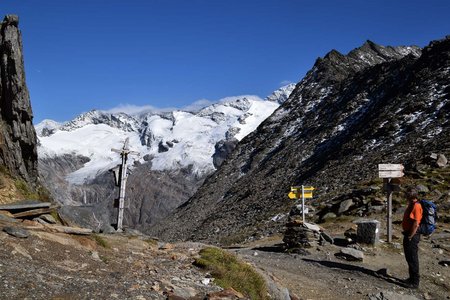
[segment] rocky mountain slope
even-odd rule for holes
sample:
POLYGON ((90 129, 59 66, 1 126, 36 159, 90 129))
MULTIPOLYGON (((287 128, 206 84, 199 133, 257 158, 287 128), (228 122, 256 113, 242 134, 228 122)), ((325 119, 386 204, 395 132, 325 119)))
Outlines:
POLYGON ((288 212, 293 203, 286 197, 291 186, 304 184, 316 187, 315 200, 308 202, 325 212, 334 204, 333 199, 337 197, 352 199, 354 189, 361 187, 380 189, 382 184, 377 178, 377 164, 382 163, 403 163, 410 174, 416 171, 418 164, 432 153, 442 153, 449 157, 450 36, 442 40, 435 41, 423 49, 415 47, 384 47, 368 41, 362 46, 345 55, 333 50, 323 58, 319 58, 285 103, 279 108, 251 134, 244 138, 216 172, 206 180, 204 184, 191 199, 176 211, 175 215, 153 229, 156 234, 168 239, 183 239, 204 240, 226 244, 243 240, 249 237, 270 234, 277 230, 282 222, 275 221, 288 212))
POLYGON ((112 205, 118 193, 115 189, 112 174, 107 171, 120 163, 120 156, 110 150, 121 148, 125 139, 129 138, 131 149, 140 153, 139 157, 131 155, 131 172, 127 184, 127 197, 130 201, 130 208, 126 211, 125 222, 129 227, 141 224, 151 224, 164 217, 175 208, 186 201, 202 183, 205 177, 213 172, 234 148, 238 141, 252 131, 277 108, 293 89, 293 84, 276 91, 265 100, 252 96, 229 97, 195 112, 181 111, 169 111, 165 112, 149 111, 131 115, 123 113, 111 113, 95 110, 81 115, 72 121, 62 124, 49 120, 45 120, 36 126, 39 138, 39 166, 42 180, 45 181, 55 200, 61 204, 80 205, 94 205, 93 209, 104 223, 109 223, 107 210, 113 213, 112 205))
MULTIPOLYGON (((301 254, 284 252, 279 235, 225 250, 194 242, 187 242, 171 244, 153 239, 135 230, 126 230, 122 233, 104 234, 94 234, 84 228, 67 227, 56 223, 51 215, 42 215, 32 220, 15 218, 0 206, 0 299, 180 299, 326 299, 411 299, 448 299, 450 269, 449 250, 450 231, 448 225, 430 238, 423 239, 420 244, 421 249, 426 255, 421 255, 421 286, 419 290, 407 289, 401 279, 408 273, 399 241, 401 225, 394 225, 394 244, 381 243, 376 246, 352 244, 352 249, 340 244, 316 243, 301 254), (265 284, 267 295, 251 296, 250 292, 261 286, 246 272, 240 281, 224 284, 222 274, 201 268, 198 263, 200 258, 206 259, 204 248, 226 255, 235 254, 240 260, 229 267, 232 277, 242 276, 239 267, 258 271, 265 284), (344 259, 339 255, 344 249, 356 251, 363 260, 353 261, 344 259)), ((328 223, 326 231, 339 240, 338 236, 352 224, 338 224, 328 223)), ((225 264, 222 258, 218 263, 225 264)))
POLYGON ((0 187, 0 201, 14 200, 18 195, 19 191, 10 180, 10 176, 17 180, 21 180, 21 184, 24 190, 32 191, 37 189, 38 185, 37 149, 36 146, 37 142, 36 135, 32 122, 33 116, 30 101, 29 93, 26 85, 24 68, 22 42, 20 30, 18 28, 18 17, 14 15, 7 15, 0 24, 0 76, 0 165, 2 168, 2 175, 0 187))

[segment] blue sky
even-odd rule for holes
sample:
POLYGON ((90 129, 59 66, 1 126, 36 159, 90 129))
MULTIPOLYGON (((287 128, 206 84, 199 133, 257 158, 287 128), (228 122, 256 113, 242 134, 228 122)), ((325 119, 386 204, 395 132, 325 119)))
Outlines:
POLYGON ((253 93, 263 98, 287 82, 298 82, 312 66, 317 57, 323 56, 332 49, 345 53, 361 45, 368 39, 383 45, 412 45, 425 46, 432 40, 442 38, 450 33, 449 0, 396 0, 334 0, 229 0, 223 1, 205 0, 0 0, 0 15, 17 14, 20 18, 20 26, 23 36, 26 73, 33 108, 35 124, 46 118, 66 122, 81 113, 94 109, 110 109, 124 105, 182 108, 202 99, 216 101, 224 97, 253 93))

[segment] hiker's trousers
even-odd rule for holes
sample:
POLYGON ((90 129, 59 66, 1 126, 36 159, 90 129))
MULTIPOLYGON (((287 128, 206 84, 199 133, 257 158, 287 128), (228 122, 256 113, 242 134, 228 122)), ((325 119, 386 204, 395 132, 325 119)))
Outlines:
POLYGON ((403 241, 403 245, 405 257, 408 264, 409 272, 409 279, 412 284, 416 285, 420 284, 419 283, 420 278, 419 271, 418 245, 420 240, 420 234, 415 234, 411 240, 409 240, 408 236, 404 235, 403 241))

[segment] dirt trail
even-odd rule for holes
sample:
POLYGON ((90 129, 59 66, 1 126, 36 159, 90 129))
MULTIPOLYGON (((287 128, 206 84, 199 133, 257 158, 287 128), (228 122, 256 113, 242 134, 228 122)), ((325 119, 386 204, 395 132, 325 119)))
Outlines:
MULTIPOLYGON (((194 243, 167 244, 141 235, 125 234, 79 236, 55 232, 50 225, 45 226, 33 221, 10 223, 0 218, 0 299, 167 299, 171 293, 185 299, 203 299, 207 294, 221 289, 208 282, 207 274, 193 266, 192 262, 204 244, 194 243), (29 230, 29 238, 20 238, 12 236, 1 230, 9 226, 15 226, 29 230)), ((352 262, 339 259, 334 254, 340 251, 341 246, 328 244, 309 248, 310 255, 286 254, 281 247, 281 236, 276 236, 257 241, 229 250, 254 265, 269 276, 275 284, 286 288, 301 299, 450 299, 450 228, 441 226, 431 239, 423 239, 420 243, 420 256, 422 280, 420 290, 406 289, 398 280, 407 276, 407 268, 401 248, 398 229, 394 231, 394 244, 381 243, 375 247, 363 246, 364 262, 352 262), (387 267, 389 276, 381 276, 375 271, 387 267), (385 295, 392 293, 386 298, 370 298, 371 295, 380 295, 381 291, 385 295)), ((331 224, 327 232, 336 237, 352 224, 331 224)))
MULTIPOLYGON (((281 236, 251 243, 242 248, 233 249, 232 251, 272 276, 274 280, 302 299, 368 299, 372 296, 382 293, 391 295, 390 299, 398 299, 402 297, 406 299, 450 299, 450 267, 441 262, 450 260, 450 234, 450 229, 441 227, 435 235, 429 239, 422 238, 419 251, 421 271, 421 286, 417 291, 405 288, 401 280, 407 277, 408 272, 401 245, 398 228, 394 233, 394 244, 380 243, 375 247, 363 246, 364 262, 353 262, 340 259, 333 255, 340 251, 340 246, 329 244, 308 249, 309 255, 290 254, 284 253, 281 247, 281 236), (387 268, 389 275, 376 273, 383 268, 387 268)), ((338 231, 346 226, 341 224, 341 228, 333 228, 338 231)))

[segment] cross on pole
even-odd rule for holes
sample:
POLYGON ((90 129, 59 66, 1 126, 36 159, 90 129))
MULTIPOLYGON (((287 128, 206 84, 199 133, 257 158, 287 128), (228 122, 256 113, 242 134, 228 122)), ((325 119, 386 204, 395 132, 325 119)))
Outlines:
POLYGON ((119 175, 119 207, 117 225, 116 231, 120 232, 122 231, 123 215, 125 204, 124 206, 125 199, 126 181, 128 176, 127 171, 127 163, 128 155, 139 155, 139 152, 131 151, 128 146, 129 142, 129 138, 127 137, 122 148, 123 149, 111 149, 112 152, 120 153, 122 160, 119 170, 120 174, 119 175))

